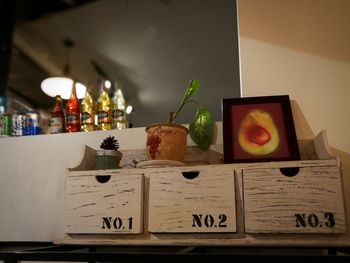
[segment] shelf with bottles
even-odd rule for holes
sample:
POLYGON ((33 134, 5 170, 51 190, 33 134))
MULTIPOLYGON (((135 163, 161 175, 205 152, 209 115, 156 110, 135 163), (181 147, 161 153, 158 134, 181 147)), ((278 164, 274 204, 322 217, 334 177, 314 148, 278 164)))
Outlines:
MULTIPOLYGON (((67 101, 56 95, 52 109, 49 113, 45 112, 40 112, 38 117, 35 123, 36 127, 33 133, 28 133, 26 129, 26 114, 31 110, 29 107, 25 108, 12 102, 13 107, 10 114, 5 111, 5 106, 1 106, 3 109, 0 118, 0 137, 22 136, 26 135, 49 134, 78 132, 82 131, 87 132, 98 130, 123 129, 132 127, 131 123, 127 123, 126 102, 122 90, 121 84, 116 85, 112 97, 103 80, 101 81, 100 88, 100 92, 97 100, 94 100, 91 94, 93 87, 89 87, 86 92, 86 96, 80 100, 77 97, 74 84, 72 87, 72 92, 70 97, 67 101), (22 110, 19 112, 14 112, 17 108, 22 110), (43 118, 38 118, 41 114, 43 118), (11 114, 16 113, 17 115, 11 114)), ((5 102, 7 107, 7 100, 3 99, 0 102, 5 102)), ((132 122, 130 117, 129 122, 132 122)))

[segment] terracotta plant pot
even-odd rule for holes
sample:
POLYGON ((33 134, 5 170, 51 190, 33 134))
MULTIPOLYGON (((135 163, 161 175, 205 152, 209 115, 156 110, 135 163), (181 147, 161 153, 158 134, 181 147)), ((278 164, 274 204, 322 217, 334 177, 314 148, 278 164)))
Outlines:
POLYGON ((118 151, 110 150, 97 150, 95 158, 96 158, 96 168, 99 170, 112 169, 116 169, 120 168, 119 165, 120 161, 122 157, 122 153, 118 151))
POLYGON ((181 125, 176 124, 164 123, 159 124, 153 124, 146 127, 147 137, 147 154, 148 160, 173 160, 183 162, 186 151, 187 141, 187 137, 189 130, 185 127, 181 125))

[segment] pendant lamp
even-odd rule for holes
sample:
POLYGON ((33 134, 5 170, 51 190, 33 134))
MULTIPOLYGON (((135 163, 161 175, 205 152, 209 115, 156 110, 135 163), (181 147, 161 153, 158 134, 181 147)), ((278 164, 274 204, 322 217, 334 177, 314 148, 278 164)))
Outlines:
MULTIPOLYGON (((54 96, 60 95, 62 99, 69 99, 72 90, 73 80, 70 76, 70 66, 69 68, 70 50, 74 44, 72 40, 66 39, 62 42, 66 48, 66 62, 62 76, 58 76, 52 77, 47 78, 42 81, 41 86, 42 91, 47 95, 51 97, 56 97, 54 96)), ((78 99, 84 98, 86 93, 86 86, 81 83, 76 82, 76 91, 78 99)))

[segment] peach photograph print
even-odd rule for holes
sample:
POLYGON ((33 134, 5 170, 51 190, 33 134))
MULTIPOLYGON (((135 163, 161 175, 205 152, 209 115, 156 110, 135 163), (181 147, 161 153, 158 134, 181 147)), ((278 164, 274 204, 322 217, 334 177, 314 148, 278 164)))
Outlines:
POLYGON ((283 95, 279 96, 251 97, 222 99, 223 123, 224 155, 224 163, 260 162, 269 161, 276 161, 299 160, 300 158, 298 146, 289 97, 288 95, 283 95))

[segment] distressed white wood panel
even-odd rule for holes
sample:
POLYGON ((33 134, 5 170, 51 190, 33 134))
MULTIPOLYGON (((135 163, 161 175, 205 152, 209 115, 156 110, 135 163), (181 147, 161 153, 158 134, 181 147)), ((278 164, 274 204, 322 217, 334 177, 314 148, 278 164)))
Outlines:
POLYGON ((205 169, 202 166, 197 177, 193 179, 186 179, 183 175, 181 170, 175 171, 154 171, 150 173, 149 204, 149 209, 148 228, 149 232, 167 233, 179 233, 194 232, 198 233, 213 232, 236 232, 236 226, 235 190, 234 177, 234 173, 233 169, 223 169, 215 170, 209 166, 205 169))
POLYGON ((73 172, 74 176, 68 176, 66 183, 66 198, 65 233, 123 233, 128 234, 141 233, 143 228, 142 222, 143 186, 143 174, 133 174, 120 172, 116 174, 114 169, 109 173, 107 169, 103 171, 73 172), (105 175, 111 174, 110 180, 104 184, 97 181, 95 176, 102 173, 105 175))
POLYGON ((323 167, 302 167, 296 176, 290 177, 281 174, 280 169, 261 169, 243 170, 243 181, 245 224, 245 231, 248 233, 344 233, 346 229, 345 219, 344 204, 341 181, 340 168, 336 166, 323 167))

